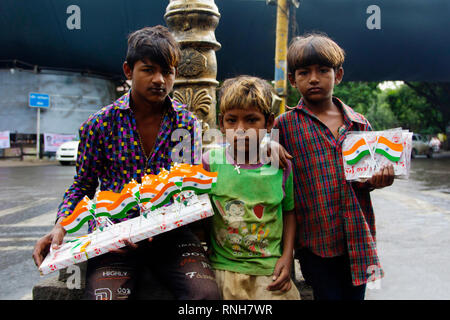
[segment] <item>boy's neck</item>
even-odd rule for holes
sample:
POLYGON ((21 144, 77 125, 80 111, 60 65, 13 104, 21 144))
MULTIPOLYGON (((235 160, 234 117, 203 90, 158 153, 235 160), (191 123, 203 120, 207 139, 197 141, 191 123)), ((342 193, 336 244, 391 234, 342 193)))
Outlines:
POLYGON ((335 111, 337 108, 332 99, 332 96, 328 99, 319 101, 309 101, 305 99, 303 99, 305 105, 307 109, 313 113, 313 114, 318 115, 326 113, 330 111, 335 111))
POLYGON ((133 110, 135 117, 140 119, 159 116, 164 113, 165 105, 165 100, 160 103, 150 103, 134 95, 132 90, 131 92, 129 103, 129 107, 133 110))
POLYGON ((232 150, 230 150, 230 154, 237 165, 252 165, 259 164, 259 147, 257 147, 257 151, 255 155, 251 154, 248 150, 243 154, 239 154, 238 150, 235 148, 232 150), (245 155, 245 159, 242 163, 243 158, 245 155))

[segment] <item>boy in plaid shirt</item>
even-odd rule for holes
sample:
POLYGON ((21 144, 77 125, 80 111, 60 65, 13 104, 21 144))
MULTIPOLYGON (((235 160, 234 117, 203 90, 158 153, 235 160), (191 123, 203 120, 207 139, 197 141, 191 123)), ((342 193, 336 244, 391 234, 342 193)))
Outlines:
POLYGON ((392 185, 394 178, 393 166, 384 167, 370 179, 363 183, 346 181, 343 167, 342 152, 342 144, 349 131, 372 131, 369 121, 333 96, 333 87, 341 82, 344 72, 342 66, 345 55, 343 50, 333 41, 325 35, 313 34, 293 39, 288 51, 288 75, 291 85, 300 91, 302 98, 296 107, 278 117, 273 127, 280 130, 280 142, 293 157, 294 178, 297 224, 296 258, 300 261, 302 272, 306 281, 312 285, 315 300, 327 299, 363 300, 367 281, 382 277, 383 273, 377 255, 375 233, 375 220, 369 192, 376 188, 392 185))

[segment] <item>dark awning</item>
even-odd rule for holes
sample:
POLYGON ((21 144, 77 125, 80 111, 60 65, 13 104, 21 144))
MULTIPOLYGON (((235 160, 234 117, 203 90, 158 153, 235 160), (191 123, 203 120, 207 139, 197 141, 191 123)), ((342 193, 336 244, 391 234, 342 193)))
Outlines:
MULTIPOLYGON (((295 10, 299 33, 315 30, 327 33, 347 51, 344 80, 382 81, 387 80, 430 81, 450 81, 450 1, 443 0, 301 0, 299 8, 295 10), (372 14, 365 12, 371 4, 380 7, 381 29, 368 29, 365 22, 372 14)), ((165 23, 163 16, 169 1, 161 0, 2 0, 0 4, 0 39, 2 46, 0 53, 2 65, 9 65, 6 61, 19 60, 37 66, 106 74, 118 77, 123 76, 121 67, 126 51, 126 38, 128 33, 142 27, 165 23), (81 30, 68 30, 66 20, 71 15, 65 12, 70 5, 78 5, 81 10, 81 30)), ((274 65, 276 6, 266 4, 266 0, 215 0, 222 17, 216 31, 216 39, 223 46, 217 53, 219 80, 238 74, 253 74, 269 79, 274 78, 274 65)))

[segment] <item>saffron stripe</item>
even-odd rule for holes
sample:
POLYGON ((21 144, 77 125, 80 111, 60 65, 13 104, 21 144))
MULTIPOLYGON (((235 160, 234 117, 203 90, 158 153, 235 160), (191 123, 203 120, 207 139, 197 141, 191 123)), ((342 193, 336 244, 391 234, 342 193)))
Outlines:
POLYGON ((347 156, 353 153, 360 147, 366 144, 367 143, 363 140, 365 139, 360 139, 349 149, 345 151, 343 151, 343 155, 346 156, 347 156))
POLYGON ((394 143, 389 140, 386 138, 382 136, 381 135, 378 139, 378 143, 381 143, 386 145, 391 149, 398 152, 402 152, 403 150, 403 145, 398 143, 394 143))

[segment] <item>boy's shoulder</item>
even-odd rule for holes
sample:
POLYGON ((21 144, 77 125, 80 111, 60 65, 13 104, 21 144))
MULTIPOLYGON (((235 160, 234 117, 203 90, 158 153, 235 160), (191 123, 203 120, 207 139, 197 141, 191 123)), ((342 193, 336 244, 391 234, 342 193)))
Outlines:
POLYGON ((354 109, 347 105, 339 99, 337 98, 332 98, 335 99, 341 104, 342 108, 342 109, 350 120, 354 122, 360 123, 366 125, 370 124, 369 123, 367 119, 361 114, 355 111, 354 109))
POLYGON ((290 107, 286 106, 286 111, 277 116, 275 120, 276 125, 278 125, 281 123, 289 122, 291 120, 293 119, 291 118, 297 115, 296 109, 297 111, 297 107, 290 107))
MULTIPOLYGON (((197 116, 192 112, 188 110, 188 106, 182 103, 181 103, 174 99, 169 97, 172 107, 175 113, 177 118, 177 122, 180 123, 184 124, 190 127, 194 125, 195 124, 199 125, 197 116)), ((190 129, 192 128, 187 128, 190 129)))
MULTIPOLYGON (((352 108, 340 100, 339 98, 333 97, 334 103, 342 106, 342 110, 349 119, 354 122, 361 124, 365 126, 370 126, 369 121, 361 114, 357 112, 352 108)), ((306 117, 306 113, 302 112, 298 112, 302 109, 301 103, 295 107, 286 107, 287 111, 279 115, 276 119, 276 126, 283 124, 289 123, 296 117, 306 117)))
POLYGON ((115 104, 110 104, 110 105, 102 107, 102 108, 89 116, 82 124, 80 129, 87 128, 92 128, 98 126, 103 126, 108 123, 108 121, 111 117, 112 113, 118 108, 113 105, 115 104))

